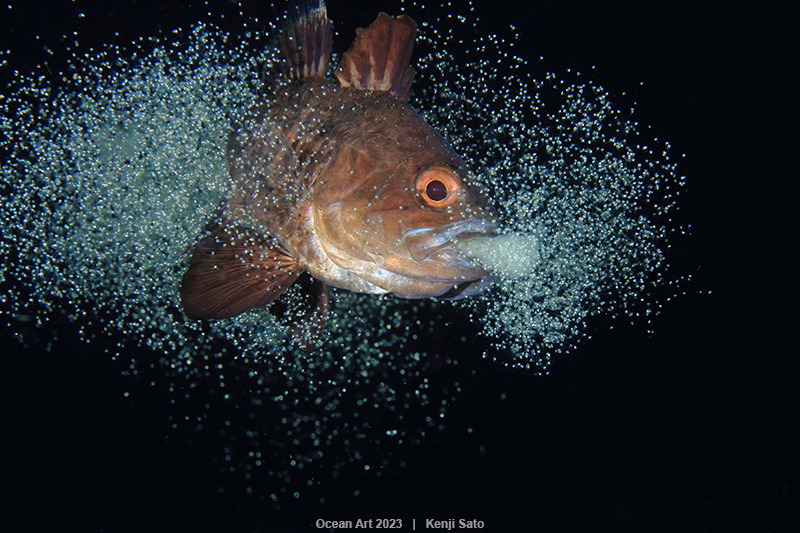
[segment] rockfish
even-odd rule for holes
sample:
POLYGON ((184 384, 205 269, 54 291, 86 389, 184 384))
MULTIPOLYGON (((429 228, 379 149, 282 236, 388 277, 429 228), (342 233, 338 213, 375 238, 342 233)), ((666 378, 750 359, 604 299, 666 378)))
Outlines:
POLYGON ((497 228, 495 211, 464 162, 447 141, 407 104, 415 71, 409 66, 417 25, 409 16, 392 17, 382 12, 368 28, 360 30, 334 73, 337 82, 325 78, 331 53, 332 25, 322 0, 291 9, 277 43, 281 55, 280 72, 274 79, 274 94, 256 107, 229 141, 230 186, 217 217, 195 245, 180 288, 184 312, 191 319, 222 319, 267 305, 287 289, 304 271, 314 278, 316 299, 310 318, 319 326, 324 322, 328 286, 363 293, 390 293, 402 298, 459 298, 474 294, 490 284, 491 277, 485 269, 452 247, 459 240, 495 235, 497 228))

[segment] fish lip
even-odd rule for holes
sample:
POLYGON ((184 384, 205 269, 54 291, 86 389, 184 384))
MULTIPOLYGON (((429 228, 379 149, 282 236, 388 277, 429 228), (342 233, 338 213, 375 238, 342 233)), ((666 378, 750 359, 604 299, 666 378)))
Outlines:
POLYGON ((495 222, 483 219, 470 219, 451 224, 443 228, 414 229, 406 233, 405 239, 406 245, 412 258, 417 261, 422 261, 430 259, 442 259, 446 256, 466 266, 477 268, 474 262, 466 256, 452 247, 454 241, 471 239, 477 237, 488 237, 497 234, 498 226, 495 222))

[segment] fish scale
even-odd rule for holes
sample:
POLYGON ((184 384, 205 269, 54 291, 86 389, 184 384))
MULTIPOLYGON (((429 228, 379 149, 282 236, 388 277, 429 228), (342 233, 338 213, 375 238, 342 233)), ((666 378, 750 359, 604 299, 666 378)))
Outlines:
MULTIPOLYGON (((320 284, 371 294, 391 293, 402 298, 465 297, 487 287, 490 273, 453 246, 462 237, 492 237, 497 226, 493 207, 474 182, 466 163, 459 157, 449 143, 406 103, 415 71, 409 64, 417 25, 407 16, 391 17, 382 12, 367 29, 361 29, 335 72, 336 82, 324 79, 330 57, 331 25, 323 1, 316 4, 303 4, 291 9, 277 46, 285 57, 273 86, 275 94, 257 106, 229 142, 230 192, 211 234, 198 240, 180 289, 186 316, 198 319, 227 318, 265 305, 279 297, 305 270, 320 284), (209 246, 225 242, 226 254, 214 254, 209 246), (266 249, 254 250, 255 242, 266 249)), ((317 287, 318 308, 327 293, 317 287)), ((322 309, 313 314, 317 323, 326 311, 322 309)))

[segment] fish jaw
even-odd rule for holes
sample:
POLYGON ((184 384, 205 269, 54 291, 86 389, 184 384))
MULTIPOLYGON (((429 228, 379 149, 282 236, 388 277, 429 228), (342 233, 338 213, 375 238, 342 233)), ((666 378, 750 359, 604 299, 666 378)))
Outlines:
POLYGON ((490 286, 495 278, 477 261, 456 248, 458 241, 477 238, 486 239, 496 235, 497 225, 493 220, 483 219, 467 219, 442 228, 420 229, 410 230, 405 236, 405 244, 408 251, 408 257, 417 264, 419 271, 427 273, 427 277, 431 282, 435 279, 450 282, 449 290, 436 295, 453 299, 457 299, 476 294, 490 286))
MULTIPOLYGON (((348 146, 338 154, 347 164, 344 169, 330 174, 349 177, 345 183, 325 179, 323 186, 314 191, 314 232, 326 254, 333 263, 376 286, 403 298, 419 298, 440 296, 452 292, 454 287, 484 279, 488 273, 481 265, 451 246, 457 239, 495 235, 497 229, 494 209, 475 184, 470 182, 471 175, 462 160, 438 137, 426 130, 424 139, 412 144, 425 147, 424 153, 408 158, 404 152, 393 157, 385 157, 400 143, 383 141, 380 136, 361 146, 348 146), (443 207, 430 207, 422 204, 415 191, 416 178, 430 168, 449 169, 460 188, 460 194, 453 204, 443 207), (381 149, 374 157, 369 151, 374 146, 381 149)), ((332 283, 338 287, 349 288, 338 283, 332 283)))
MULTIPOLYGON (((400 239, 391 243, 391 254, 382 249, 372 249, 364 244, 363 240, 353 237, 347 219, 333 217, 328 212, 325 225, 316 225, 315 238, 319 244, 319 249, 324 252, 328 266, 315 272, 315 265, 310 265, 309 269, 315 277, 326 276, 324 280, 330 285, 358 292, 389 292, 399 297, 408 299, 443 296, 449 298, 462 298, 476 293, 491 285, 491 275, 479 263, 456 249, 453 245, 461 239, 494 236, 497 227, 493 219, 469 219, 450 224, 443 228, 435 228, 407 230, 400 239), (359 284, 374 287, 367 291, 359 284), (358 280, 358 284, 353 281, 354 274, 358 280)), ((385 241, 380 241, 384 245, 390 244, 385 241)))
POLYGON ((423 261, 444 252, 455 257, 460 261, 472 264, 466 257, 451 247, 453 243, 480 237, 491 237, 497 234, 497 224, 492 220, 477 218, 473 218, 456 222, 442 228, 421 228, 410 230, 406 233, 404 240, 411 257, 417 261, 423 261))

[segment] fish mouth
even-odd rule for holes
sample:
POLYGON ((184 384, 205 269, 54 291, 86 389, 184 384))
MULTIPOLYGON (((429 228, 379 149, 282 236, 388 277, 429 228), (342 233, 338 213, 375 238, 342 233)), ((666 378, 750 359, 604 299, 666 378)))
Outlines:
POLYGON ((480 219, 470 219, 451 224, 443 227, 411 230, 405 236, 406 245, 412 258, 417 262, 434 261, 448 263, 455 267, 461 265, 467 270, 476 270, 484 273, 473 278, 478 279, 487 273, 473 261, 474 260, 451 247, 455 242, 480 237, 489 237, 497 234, 498 226, 492 221, 480 219))

